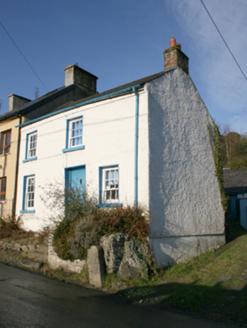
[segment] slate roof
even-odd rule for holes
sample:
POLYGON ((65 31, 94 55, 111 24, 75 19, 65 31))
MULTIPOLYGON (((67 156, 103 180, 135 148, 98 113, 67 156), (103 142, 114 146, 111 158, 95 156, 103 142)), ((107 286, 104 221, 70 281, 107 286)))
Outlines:
POLYGON ((73 84, 66 87, 66 86, 61 87, 50 92, 32 101, 30 101, 25 104, 21 106, 17 109, 9 112, 3 113, 5 114, 0 115, 0 121, 6 120, 6 119, 17 116, 19 114, 26 114, 36 108, 52 100, 54 100, 61 95, 67 92, 76 87, 80 86, 76 84, 73 84))
MULTIPOLYGON (((87 97, 72 103, 75 105, 79 104, 85 101, 94 100, 92 99, 98 98, 126 89, 133 87, 137 85, 143 85, 163 75, 167 72, 172 70, 175 68, 168 68, 170 69, 163 70, 163 71, 146 77, 133 81, 129 83, 125 84, 119 86, 105 91, 100 93, 97 93, 88 97, 87 97)), ((118 93, 117 95, 113 95, 112 97, 117 97, 122 95, 122 93, 118 93)), ((127 92, 123 92, 124 95, 127 92)), ((101 99, 98 100, 101 101, 101 99)))
POLYGON ((235 170, 227 168, 223 169, 224 181, 224 188, 226 193, 230 195, 247 192, 247 168, 239 169, 235 170))
MULTIPOLYGON (((67 106, 75 106, 85 101, 89 101, 113 93, 118 92, 124 89, 130 88, 137 85, 142 85, 155 79, 163 75, 169 71, 173 70, 177 67, 170 67, 172 68, 165 69, 161 72, 139 79, 131 82, 100 93, 96 92, 94 95, 83 98, 77 101, 71 101, 69 102, 54 108, 53 114, 55 115, 57 110, 59 113, 59 109, 68 107, 68 111, 73 108, 67 106)), ((29 112, 47 102, 58 97, 59 96, 64 93, 75 87, 81 87, 76 84, 72 84, 66 87, 64 86, 58 89, 56 89, 34 100, 27 103, 15 110, 10 112, 5 113, 0 116, 0 121, 8 119, 8 118, 17 116, 19 114, 25 114, 29 112)), ((118 94, 112 97, 120 96, 122 93, 118 93, 118 94)), ((45 118, 41 116, 40 118, 35 120, 37 120, 45 118)), ((100 102, 103 99, 99 99, 100 102)), ((31 119, 30 123, 33 121, 31 119)))

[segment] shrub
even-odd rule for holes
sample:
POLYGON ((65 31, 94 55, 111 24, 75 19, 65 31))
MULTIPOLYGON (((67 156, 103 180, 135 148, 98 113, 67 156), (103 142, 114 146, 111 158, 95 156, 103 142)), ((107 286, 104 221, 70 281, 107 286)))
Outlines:
POLYGON ((53 237, 53 244, 57 253, 59 257, 65 260, 74 260, 74 255, 70 252, 70 248, 68 242, 68 238, 69 238, 74 235, 72 221, 65 217, 57 226, 54 232, 53 237))
POLYGON ((65 213, 61 220, 58 220, 54 233, 53 244, 58 255, 65 260, 73 260, 77 258, 82 259, 85 257, 87 248, 94 244, 97 239, 97 234, 95 234, 93 224, 93 216, 97 209, 95 202, 93 197, 89 197, 86 191, 83 192, 79 189, 71 187, 64 192, 64 199, 65 213))
POLYGON ((140 240, 146 242, 148 234, 149 228, 149 224, 145 214, 144 210, 140 208, 134 209, 134 207, 129 206, 125 207, 121 206, 107 209, 101 209, 97 211, 94 217, 94 224, 100 228, 99 235, 106 235, 119 232, 129 234, 132 238, 140 240))
POLYGON ((29 231, 29 232, 22 229, 21 227, 23 223, 21 219, 21 217, 11 216, 9 214, 9 216, 1 218, 0 219, 0 238, 10 238, 17 239, 26 238, 32 235, 33 235, 33 233, 29 231))
POLYGON ((64 214, 57 220, 52 220, 55 226, 53 244, 57 253, 62 259, 67 260, 81 259, 85 258, 87 250, 93 245, 99 245, 100 237, 104 235, 108 235, 114 233, 124 233, 129 234, 132 238, 147 242, 149 226, 146 213, 140 207, 135 210, 133 206, 122 207, 98 208, 94 197, 90 197, 86 192, 75 186, 71 185, 64 191, 60 185, 49 184, 42 198, 48 207, 61 210, 63 206, 64 214))
POLYGON ((98 209, 93 205, 92 209, 90 205, 86 210, 84 207, 86 203, 81 203, 81 208, 78 207, 78 211, 80 211, 80 215, 74 214, 64 218, 57 226, 54 232, 53 244, 57 253, 62 259, 67 260, 82 259, 86 257, 87 250, 93 245, 99 245, 101 235, 102 236, 120 232, 128 234, 134 239, 136 239, 147 242, 147 240, 149 225, 143 210, 139 208, 135 211, 134 207, 116 207, 108 209, 98 209))

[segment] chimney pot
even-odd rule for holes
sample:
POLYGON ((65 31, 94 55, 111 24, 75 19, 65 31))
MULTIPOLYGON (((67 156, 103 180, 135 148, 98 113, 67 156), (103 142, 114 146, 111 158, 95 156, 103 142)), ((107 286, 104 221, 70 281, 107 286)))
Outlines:
POLYGON ((170 45, 171 49, 172 47, 176 46, 176 39, 175 38, 171 38, 170 41, 170 45))
POLYGON ((181 45, 180 43, 176 43, 176 39, 171 37, 170 42, 170 48, 164 51, 164 63, 165 69, 175 68, 177 67, 181 68, 184 72, 188 74, 189 72, 189 62, 188 64, 189 59, 181 50, 181 45))

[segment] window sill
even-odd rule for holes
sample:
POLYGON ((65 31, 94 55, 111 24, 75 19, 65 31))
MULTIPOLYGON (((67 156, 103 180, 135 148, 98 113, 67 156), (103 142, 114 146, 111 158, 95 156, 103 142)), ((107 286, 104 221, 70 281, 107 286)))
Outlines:
POLYGON ((98 208, 107 207, 118 207, 123 205, 120 203, 106 203, 104 204, 98 204, 97 206, 98 208))
POLYGON ((0 203, 1 204, 5 204, 7 202, 5 200, 1 200, 0 203))
POLYGON ((33 157, 26 159, 22 161, 23 163, 35 160, 37 160, 37 156, 33 157))
POLYGON ((5 154, 0 154, 0 158, 2 156, 10 155, 11 153, 10 152, 5 154))
POLYGON ((35 213, 35 210, 21 210, 20 213, 35 213))
POLYGON ((80 150, 84 149, 86 147, 83 145, 81 146, 80 146, 68 148, 63 149, 62 152, 64 153, 73 151, 80 150))

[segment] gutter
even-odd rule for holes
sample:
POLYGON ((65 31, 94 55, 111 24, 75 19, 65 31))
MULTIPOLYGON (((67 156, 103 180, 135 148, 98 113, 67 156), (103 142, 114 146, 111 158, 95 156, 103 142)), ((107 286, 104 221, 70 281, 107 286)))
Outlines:
POLYGON ((19 159, 20 141, 20 127, 22 117, 19 115, 17 115, 19 118, 18 132, 17 149, 16 167, 15 176, 14 194, 14 201, 12 205, 12 213, 13 217, 15 216, 16 208, 16 201, 17 189, 18 173, 19 159))
POLYGON ((136 100, 135 119, 135 150, 134 169, 134 205, 135 211, 137 211, 138 203, 138 148, 139 128, 139 97, 138 88, 141 86, 133 86, 132 89, 136 96, 136 100))
POLYGON ((71 106, 57 111, 40 117, 18 125, 15 127, 23 127, 28 125, 39 121, 53 116, 70 110, 80 107, 84 105, 90 104, 103 100, 110 99, 110 98, 119 96, 127 94, 133 91, 134 93, 136 88, 140 88, 141 86, 139 83, 138 85, 124 89, 111 93, 101 96, 97 97, 93 99, 82 102, 76 105, 71 106))

